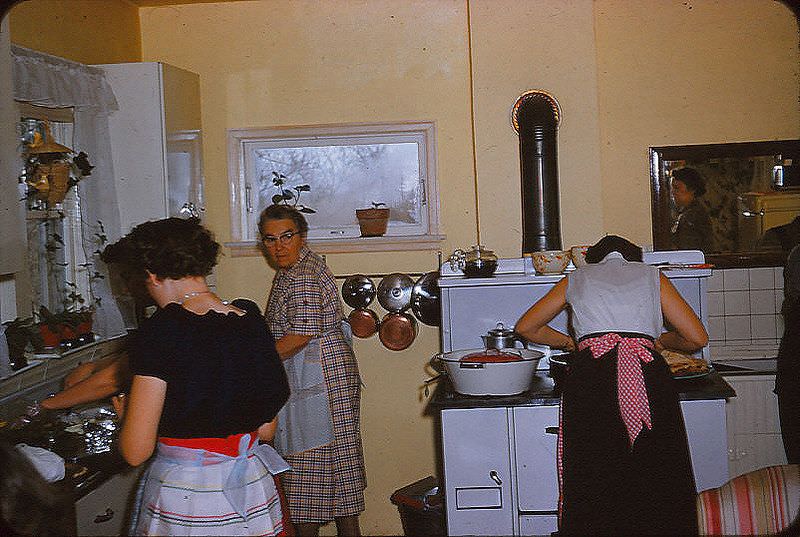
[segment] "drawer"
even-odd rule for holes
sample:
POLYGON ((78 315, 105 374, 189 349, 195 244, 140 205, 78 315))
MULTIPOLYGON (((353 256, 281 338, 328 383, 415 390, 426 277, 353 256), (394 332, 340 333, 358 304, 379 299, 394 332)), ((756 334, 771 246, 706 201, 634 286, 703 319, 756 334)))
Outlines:
POLYGON ((519 516, 519 535, 524 536, 547 536, 557 531, 558 527, 558 518, 557 514, 551 513, 545 514, 527 514, 519 516))

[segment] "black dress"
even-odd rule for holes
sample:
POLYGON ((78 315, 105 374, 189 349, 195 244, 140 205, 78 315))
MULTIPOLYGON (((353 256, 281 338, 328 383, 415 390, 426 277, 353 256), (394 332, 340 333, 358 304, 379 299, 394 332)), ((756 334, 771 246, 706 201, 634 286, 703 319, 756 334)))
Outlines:
POLYGON ((673 246, 678 249, 696 249, 701 250, 707 253, 713 251, 714 246, 713 235, 713 231, 708 213, 705 207, 699 201, 695 199, 680 213, 672 228, 672 238, 673 246))
POLYGON ((697 534, 695 499, 696 493, 686 435, 675 384, 668 366, 658 353, 653 353, 653 361, 642 365, 652 421, 652 429, 642 428, 631 449, 626 428, 620 417, 617 390, 617 353, 616 348, 596 360, 588 349, 572 354, 569 372, 564 379, 562 397, 562 439, 563 445, 562 504, 560 534, 565 535, 653 535, 676 536, 697 534))

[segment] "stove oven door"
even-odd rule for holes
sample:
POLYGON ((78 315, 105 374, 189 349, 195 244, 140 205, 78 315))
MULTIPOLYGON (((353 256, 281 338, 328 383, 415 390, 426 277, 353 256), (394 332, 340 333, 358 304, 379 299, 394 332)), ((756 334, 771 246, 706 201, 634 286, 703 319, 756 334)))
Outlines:
POLYGON ((513 408, 515 475, 517 486, 517 502, 521 535, 537 535, 548 534, 557 530, 558 489, 557 460, 557 442, 559 405, 543 406, 519 407, 513 408))

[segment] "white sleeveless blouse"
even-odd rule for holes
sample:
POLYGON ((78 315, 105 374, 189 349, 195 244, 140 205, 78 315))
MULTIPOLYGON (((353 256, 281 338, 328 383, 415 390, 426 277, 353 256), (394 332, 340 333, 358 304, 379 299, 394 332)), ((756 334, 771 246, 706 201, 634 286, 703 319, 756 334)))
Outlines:
POLYGON ((566 298, 572 310, 572 324, 578 339, 593 333, 614 332, 634 332, 656 337, 661 334, 663 322, 660 301, 660 278, 658 268, 639 262, 628 262, 618 252, 611 252, 599 263, 586 265, 569 274, 566 298))

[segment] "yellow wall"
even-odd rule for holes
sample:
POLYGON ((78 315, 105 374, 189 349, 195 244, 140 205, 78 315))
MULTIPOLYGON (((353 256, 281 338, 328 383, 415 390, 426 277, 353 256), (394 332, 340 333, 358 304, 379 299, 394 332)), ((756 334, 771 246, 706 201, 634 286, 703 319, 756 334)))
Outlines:
POLYGON ((620 232, 641 243, 651 242, 647 147, 654 146, 800 138, 798 25, 789 8, 780 2, 759 0, 695 1, 654 1, 598 0, 595 5, 600 111, 604 232, 620 232))
MULTIPOLYGON (((521 244, 518 139, 510 125, 509 113, 516 98, 529 88, 553 92, 563 109, 558 138, 563 245, 591 242, 606 232, 618 232, 647 245, 651 240, 647 147, 655 145, 800 138, 798 26, 789 9, 779 2, 764 0, 593 0, 325 0, 256 0, 140 9, 142 60, 166 62, 200 74, 208 223, 222 241, 230 238, 225 129, 282 125, 407 120, 436 120, 444 255, 480 240, 503 257, 519 256, 521 244)), ((437 471, 433 419, 423 415, 425 401, 420 386, 427 376, 423 365, 438 348, 438 330, 422 325, 418 340, 405 352, 387 352, 375 338, 355 341, 365 385, 362 420, 369 484, 362 528, 366 534, 400 534, 400 517, 388 498, 394 489, 437 471)), ((109 57, 105 38, 102 58, 95 58, 91 42, 75 50, 72 39, 49 35, 38 47, 33 12, 56 10, 58 2, 31 0, 11 13, 14 42, 88 63, 138 60, 131 45, 116 59, 109 57)), ((437 267, 435 252, 327 255, 335 273, 423 272, 437 267)), ((218 271, 219 290, 226 296, 246 295, 264 303, 272 274, 262 259, 225 257, 218 271)), ((74 0, 59 16, 76 16, 64 34, 88 28, 107 35, 109 25, 93 26, 97 2, 74 0)), ((114 10, 128 14, 127 1, 109 2, 114 10)))
POLYGON ((12 43, 87 64, 140 61, 141 55, 138 8, 125 0, 29 0, 12 7, 9 17, 12 43))

